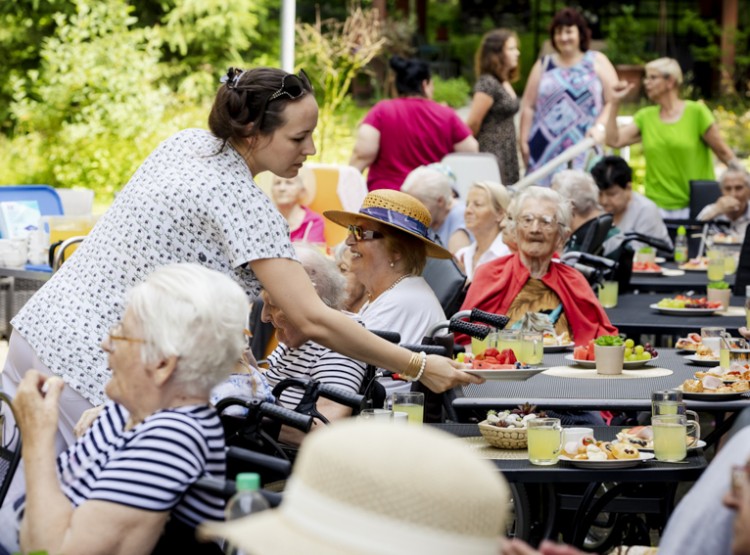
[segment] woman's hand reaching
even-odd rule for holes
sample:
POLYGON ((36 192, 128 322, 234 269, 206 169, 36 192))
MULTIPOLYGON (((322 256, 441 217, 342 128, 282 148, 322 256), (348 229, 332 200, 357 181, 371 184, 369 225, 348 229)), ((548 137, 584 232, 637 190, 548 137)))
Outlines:
POLYGON ((420 381, 428 388, 435 393, 440 393, 457 386, 463 385, 484 383, 485 380, 481 378, 462 371, 465 367, 464 365, 448 358, 436 355, 429 355, 424 374, 420 381))

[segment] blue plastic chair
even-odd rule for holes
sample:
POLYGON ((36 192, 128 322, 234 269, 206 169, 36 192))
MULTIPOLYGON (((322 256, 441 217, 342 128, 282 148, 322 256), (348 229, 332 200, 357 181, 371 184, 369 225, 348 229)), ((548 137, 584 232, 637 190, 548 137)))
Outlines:
POLYGON ((63 210, 62 203, 58 194, 55 189, 47 185, 10 185, 6 186, 0 186, 0 202, 13 201, 26 201, 33 200, 37 201, 42 216, 57 215, 63 215, 63 210))

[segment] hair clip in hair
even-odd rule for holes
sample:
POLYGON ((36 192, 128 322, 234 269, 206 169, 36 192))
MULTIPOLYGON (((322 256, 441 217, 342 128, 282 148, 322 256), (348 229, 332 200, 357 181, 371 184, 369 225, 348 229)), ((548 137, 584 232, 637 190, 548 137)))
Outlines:
POLYGON ((236 87, 241 76, 243 75, 244 71, 238 68, 229 67, 227 74, 221 77, 220 81, 222 84, 226 84, 229 89, 237 88, 236 87))

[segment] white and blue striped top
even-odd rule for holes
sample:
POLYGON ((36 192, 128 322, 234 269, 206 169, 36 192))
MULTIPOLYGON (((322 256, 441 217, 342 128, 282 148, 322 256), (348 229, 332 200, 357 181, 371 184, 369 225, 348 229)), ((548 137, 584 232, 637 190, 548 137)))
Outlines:
POLYGON ((174 517, 193 527, 205 520, 224 520, 224 500, 208 493, 194 490, 191 485, 204 475, 224 480, 226 465, 225 443, 222 426, 214 409, 207 405, 192 405, 158 411, 128 431, 124 430, 129 415, 122 406, 109 401, 99 417, 79 440, 58 457, 57 464, 62 490, 75 506, 93 499, 107 501, 149 511, 171 511, 174 517))

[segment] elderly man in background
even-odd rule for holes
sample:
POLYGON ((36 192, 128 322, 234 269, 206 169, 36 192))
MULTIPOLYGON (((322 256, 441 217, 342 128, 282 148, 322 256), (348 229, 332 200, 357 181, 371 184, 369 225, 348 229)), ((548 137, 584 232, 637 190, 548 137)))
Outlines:
POLYGON ((440 163, 435 163, 425 166, 421 166, 411 171, 407 176, 400 190, 414 197, 422 203, 429 211, 432 218, 430 229, 438 238, 440 243, 454 254, 460 249, 469 245, 473 239, 464 222, 465 205, 462 201, 454 198, 452 193, 456 180, 455 176, 449 167, 440 163))
MULTIPOLYGON (((599 203, 599 191, 593 178, 588 174, 580 170, 565 170, 555 174, 552 179, 552 188, 558 192, 562 198, 570 203, 571 211, 571 217, 570 224, 571 234, 565 246, 565 251, 579 251, 591 227, 597 224, 599 217, 605 214, 599 203)), ((606 236, 603 252, 606 256, 616 250, 619 245, 619 241, 609 241, 618 234, 619 230, 612 225, 606 236)), ((589 254, 601 254, 596 251, 589 254)))
POLYGON ((592 168, 591 173, 599 190, 599 201, 604 211, 613 214, 613 223, 622 233, 635 232, 662 240, 671 245, 671 240, 658 208, 654 202, 639 193, 632 190, 632 170, 624 159, 618 156, 607 156, 602 159, 592 168))
POLYGON ((730 163, 720 179, 720 185, 722 196, 714 203, 703 208, 696 218, 702 221, 707 221, 711 220, 729 223, 729 233, 737 237, 741 243, 744 239, 747 227, 750 222, 750 175, 746 169, 737 163, 730 163))

